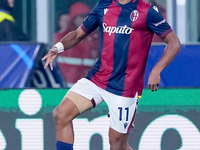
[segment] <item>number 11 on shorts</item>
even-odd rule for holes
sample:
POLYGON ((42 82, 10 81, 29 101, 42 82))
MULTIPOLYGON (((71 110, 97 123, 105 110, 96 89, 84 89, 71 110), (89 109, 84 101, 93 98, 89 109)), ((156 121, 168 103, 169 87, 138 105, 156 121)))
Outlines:
POLYGON ((118 107, 119 111, 119 121, 122 121, 122 115, 125 111, 125 115, 126 121, 128 121, 129 113, 129 107, 127 107, 123 109, 123 107, 118 107))

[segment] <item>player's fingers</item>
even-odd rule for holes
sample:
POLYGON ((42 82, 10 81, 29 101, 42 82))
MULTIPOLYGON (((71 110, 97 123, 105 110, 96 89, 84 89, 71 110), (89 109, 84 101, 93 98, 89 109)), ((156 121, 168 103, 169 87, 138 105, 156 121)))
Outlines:
POLYGON ((45 70, 47 68, 48 64, 46 61, 44 68, 45 70))
POLYGON ((148 84, 148 88, 151 90, 152 89, 152 85, 150 84, 148 84))
POLYGON ((43 60, 47 59, 47 55, 46 55, 40 60, 44 61, 43 60))
POLYGON ((50 62, 50 67, 52 71, 53 69, 53 64, 54 63, 50 62))
POLYGON ((156 90, 154 91, 157 91, 158 90, 159 84, 156 84, 156 90))
POLYGON ((46 69, 48 67, 49 63, 49 59, 48 58, 45 64, 44 69, 46 69))
POLYGON ((154 91, 157 91, 158 90, 158 86, 156 85, 154 85, 154 91))
POLYGON ((58 54, 58 51, 56 47, 54 47, 51 49, 49 50, 56 54, 57 52, 58 54))
POLYGON ((152 85, 151 87, 151 91, 154 92, 155 90, 155 85, 152 85))
POLYGON ((148 83, 148 88, 151 89, 151 85, 149 84, 148 83))
POLYGON ((152 90, 157 91, 158 90, 158 86, 160 85, 156 84, 154 85, 154 89, 152 90))
POLYGON ((47 58, 51 57, 51 52, 49 51, 42 59, 42 60, 49 59, 47 58))
POLYGON ((43 60, 47 59, 49 57, 53 56, 56 52, 57 51, 53 49, 49 49, 51 50, 41 59, 43 60))
POLYGON ((148 88, 153 92, 158 90, 158 88, 159 84, 152 84, 154 85, 148 84, 148 88))
POLYGON ((151 91, 154 92, 155 90, 155 85, 152 85, 151 87, 151 91))

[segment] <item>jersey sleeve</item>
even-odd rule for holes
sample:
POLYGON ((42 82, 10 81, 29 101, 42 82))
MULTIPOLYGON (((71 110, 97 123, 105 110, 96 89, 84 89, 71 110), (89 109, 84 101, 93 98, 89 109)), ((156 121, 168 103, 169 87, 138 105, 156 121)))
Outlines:
POLYGON ((171 32, 172 32, 172 30, 170 26, 167 22, 163 17, 161 14, 160 10, 155 6, 153 5, 151 5, 148 11, 147 18, 147 27, 155 33, 161 38, 163 38, 171 32))
POLYGON ((98 16, 97 17, 98 8, 97 10, 98 6, 98 3, 97 3, 90 13, 83 22, 81 26, 82 30, 88 34, 94 31, 99 25, 98 16))

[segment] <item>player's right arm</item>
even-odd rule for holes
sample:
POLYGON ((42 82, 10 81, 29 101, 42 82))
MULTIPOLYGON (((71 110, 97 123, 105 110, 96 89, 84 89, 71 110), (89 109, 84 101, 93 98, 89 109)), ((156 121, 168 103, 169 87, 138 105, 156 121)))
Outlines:
POLYGON ((59 42, 51 49, 50 50, 42 59, 42 60, 46 60, 46 62, 44 68, 47 68, 48 64, 50 67, 52 71, 53 69, 53 59, 54 61, 58 54, 58 53, 63 52, 61 51, 67 50, 71 48, 76 45, 89 34, 95 30, 99 25, 98 18, 96 14, 99 12, 98 7, 98 2, 90 13, 88 17, 84 20, 83 24, 76 30, 69 33, 62 38, 60 42, 59 42))
POLYGON ((78 44, 81 40, 85 38, 88 34, 84 32, 81 28, 80 26, 79 28, 69 33, 62 38, 60 42, 59 42, 55 45, 53 47, 42 59, 42 60, 46 60, 46 62, 44 68, 46 69, 49 64, 50 67, 52 71, 53 69, 53 62, 56 58, 58 55, 58 53, 71 48, 78 44))
POLYGON ((83 31, 81 27, 78 28, 78 29, 69 33, 62 38, 60 42, 63 44, 64 48, 64 50, 67 50, 73 47, 78 44, 81 40, 85 38, 88 34, 83 31))

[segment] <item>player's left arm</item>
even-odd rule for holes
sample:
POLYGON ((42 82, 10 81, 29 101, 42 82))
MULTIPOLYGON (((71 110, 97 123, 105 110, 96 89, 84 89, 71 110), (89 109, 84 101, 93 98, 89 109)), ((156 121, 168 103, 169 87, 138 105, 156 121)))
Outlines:
POLYGON ((148 88, 152 90, 153 91, 157 91, 159 83, 160 83, 160 74, 172 61, 179 52, 181 48, 181 45, 179 39, 173 31, 163 38, 163 41, 167 44, 165 48, 165 50, 161 58, 152 70, 149 77, 148 84, 148 88))

